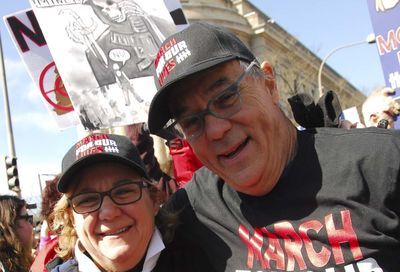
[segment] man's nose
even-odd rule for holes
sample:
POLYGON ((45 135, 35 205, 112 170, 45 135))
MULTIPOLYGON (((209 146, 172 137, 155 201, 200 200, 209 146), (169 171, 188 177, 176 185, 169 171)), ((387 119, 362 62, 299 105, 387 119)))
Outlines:
POLYGON ((217 140, 223 138, 224 134, 231 128, 232 124, 230 120, 229 119, 219 118, 214 116, 210 114, 208 114, 204 116, 204 132, 206 137, 210 140, 217 140))

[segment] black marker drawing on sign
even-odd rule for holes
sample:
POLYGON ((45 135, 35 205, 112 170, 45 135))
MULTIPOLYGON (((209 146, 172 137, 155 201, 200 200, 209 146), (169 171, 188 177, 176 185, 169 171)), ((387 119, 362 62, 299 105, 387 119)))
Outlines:
POLYGON ((88 0, 83 4, 91 6, 95 14, 102 22, 109 26, 97 38, 93 34, 97 28, 93 19, 84 21, 77 13, 69 9, 62 10, 61 14, 69 17, 70 22, 67 27, 66 30, 70 39, 75 42, 86 46, 86 56, 100 88, 101 87, 115 83, 121 88, 125 99, 125 105, 130 106, 130 95, 140 103, 144 101, 135 90, 133 85, 129 80, 137 77, 152 76, 152 64, 157 52, 158 47, 165 37, 150 17, 142 9, 138 4, 130 0, 117 1, 103 0, 88 0))

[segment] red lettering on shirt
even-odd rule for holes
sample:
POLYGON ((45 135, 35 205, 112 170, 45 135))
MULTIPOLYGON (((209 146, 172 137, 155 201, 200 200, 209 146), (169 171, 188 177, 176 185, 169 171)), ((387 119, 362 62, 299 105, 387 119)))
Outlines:
POLYGON ((266 227, 258 228, 254 228, 253 234, 243 225, 239 226, 238 233, 239 237, 245 244, 247 248, 247 253, 246 264, 247 268, 252 269, 257 260, 263 269, 294 271, 326 267, 332 255, 336 266, 345 262, 342 246, 350 249, 351 255, 347 254, 348 261, 356 261, 363 258, 357 237, 352 224, 350 211, 344 209, 337 217, 339 222, 334 222, 333 214, 326 215, 323 223, 314 219, 301 223, 297 231, 290 221, 279 222, 273 225, 273 231, 268 230, 266 227))
POLYGON ((309 236, 314 234, 312 233, 318 234, 320 230, 324 227, 323 224, 316 220, 311 220, 300 225, 299 230, 299 234, 302 239, 304 243, 305 248, 310 261, 314 266, 319 267, 324 267, 328 263, 331 253, 327 247, 322 246, 319 252, 316 251, 312 241, 309 236))
POLYGON ((341 245, 345 243, 349 244, 351 253, 352 253, 354 260, 359 260, 363 258, 363 257, 358 241, 357 236, 353 228, 350 214, 349 210, 341 211, 342 229, 338 228, 335 228, 335 225, 333 221, 333 216, 334 215, 330 214, 325 217, 325 223, 327 231, 328 238, 330 243, 332 247, 332 250, 336 264, 344 263, 344 259, 342 250, 341 245))

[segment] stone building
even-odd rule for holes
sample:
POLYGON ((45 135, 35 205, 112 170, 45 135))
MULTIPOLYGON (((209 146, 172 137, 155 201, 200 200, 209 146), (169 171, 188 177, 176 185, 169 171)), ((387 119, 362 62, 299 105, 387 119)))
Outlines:
MULTIPOLYGON (((229 29, 239 36, 255 54, 259 61, 267 60, 273 64, 278 82, 278 88, 281 92, 281 101, 282 107, 289 116, 293 117, 286 99, 296 93, 309 92, 317 101, 319 96, 318 85, 318 70, 321 63, 321 59, 308 49, 299 41, 276 23, 269 17, 247 0, 180 0, 182 4, 184 13, 190 23, 201 20, 207 21, 211 23, 221 25, 229 29)), ((354 106, 360 107, 366 97, 350 83, 326 64, 322 74, 322 84, 325 90, 334 90, 338 95, 343 109, 354 106)))

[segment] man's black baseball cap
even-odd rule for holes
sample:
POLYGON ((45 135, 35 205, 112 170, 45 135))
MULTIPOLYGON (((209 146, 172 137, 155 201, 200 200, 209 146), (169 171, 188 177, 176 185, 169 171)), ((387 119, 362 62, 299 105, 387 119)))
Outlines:
POLYGON ((71 147, 62 160, 62 172, 58 182, 58 191, 62 193, 66 193, 69 185, 73 183, 71 177, 84 167, 99 162, 118 162, 131 167, 138 172, 141 176, 150 181, 144 164, 135 145, 130 140, 130 139, 124 136, 111 134, 100 134, 92 134, 84 138, 71 147))
POLYGON ((242 41, 232 33, 225 28, 202 22, 197 22, 190 25, 182 31, 172 35, 163 42, 157 55, 155 61, 155 68, 156 72, 155 79, 158 92, 155 95, 151 103, 149 111, 148 123, 149 131, 156 135, 172 117, 167 105, 167 98, 173 84, 182 79, 211 67, 233 59, 243 60, 249 63, 253 61, 255 57, 242 41))

